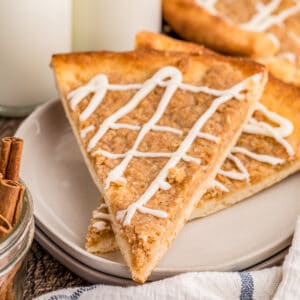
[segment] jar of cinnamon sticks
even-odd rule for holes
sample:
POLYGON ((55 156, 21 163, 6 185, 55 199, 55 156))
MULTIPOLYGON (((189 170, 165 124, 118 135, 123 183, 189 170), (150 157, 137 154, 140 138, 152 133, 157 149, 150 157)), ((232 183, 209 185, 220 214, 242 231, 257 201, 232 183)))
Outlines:
POLYGON ((32 200, 29 193, 25 188, 24 184, 19 181, 19 173, 23 143, 21 139, 8 137, 2 139, 2 145, 0 155, 0 300, 12 300, 23 299, 23 283, 25 275, 26 261, 26 255, 31 245, 33 239, 34 231, 33 209, 32 200))

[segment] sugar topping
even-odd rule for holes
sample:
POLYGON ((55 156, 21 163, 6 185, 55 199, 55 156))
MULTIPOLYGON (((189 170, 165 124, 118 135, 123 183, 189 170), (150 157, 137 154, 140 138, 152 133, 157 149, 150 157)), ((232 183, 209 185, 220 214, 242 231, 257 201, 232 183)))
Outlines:
POLYGON ((269 28, 274 25, 279 25, 283 23, 287 18, 294 15, 300 11, 300 2, 296 1, 295 5, 288 8, 284 9, 276 14, 275 13, 279 6, 282 0, 271 0, 268 4, 264 4, 260 2, 256 5, 257 13, 249 21, 245 23, 240 25, 241 28, 246 30, 260 32, 265 31, 269 28))
POLYGON ((92 154, 95 155, 102 155, 114 159, 122 159, 120 163, 110 171, 105 182, 105 187, 108 188, 112 182, 122 182, 126 183, 124 172, 133 157, 167 157, 168 161, 140 198, 130 205, 125 210, 118 212, 117 216, 124 225, 129 225, 133 216, 137 211, 163 218, 168 216, 166 212, 145 207, 147 203, 159 189, 167 190, 171 188, 171 184, 167 182, 167 177, 170 169, 174 168, 181 159, 193 163, 201 164, 200 159, 187 154, 190 147, 196 138, 204 138, 211 141, 217 142, 219 138, 202 132, 201 130, 205 124, 212 116, 222 104, 234 98, 241 100, 245 99, 244 92, 251 81, 256 83, 261 80, 262 74, 256 74, 226 90, 220 90, 209 88, 205 86, 196 86, 183 83, 181 71, 174 67, 168 66, 160 69, 148 80, 142 84, 133 84, 117 85, 109 83, 106 75, 102 74, 96 76, 85 85, 80 87, 68 95, 70 102, 71 109, 75 110, 78 104, 92 92, 93 96, 87 106, 80 115, 80 120, 84 121, 95 112, 96 108, 100 105, 104 98, 107 90, 119 90, 117 91, 136 89, 137 91, 133 97, 123 106, 114 113, 105 119, 88 142, 87 151, 92 151, 100 140, 109 129, 121 126, 131 130, 138 130, 138 134, 134 143, 131 149, 125 153, 112 153, 99 149, 92 154), (152 130, 171 132, 175 134, 183 134, 179 129, 162 126, 158 126, 157 123, 164 113, 169 103, 177 89, 186 90, 195 93, 205 93, 215 97, 207 111, 202 115, 199 118, 184 138, 177 150, 171 153, 148 153, 137 151, 146 134, 152 130), (117 121, 137 107, 137 106, 157 85, 166 88, 156 110, 150 119, 144 124, 138 125, 133 128, 124 124, 118 124, 117 121))
MULTIPOLYGON (((251 31, 257 32, 261 32, 265 31, 274 25, 280 25, 289 17, 294 15, 300 11, 300 2, 296 0, 294 5, 283 10, 277 13, 276 12, 281 4, 282 0, 270 0, 266 5, 262 2, 258 2, 256 5, 256 9, 257 13, 248 21, 246 23, 240 24, 240 28, 251 31)), ((215 6, 218 1, 200 0, 194 0, 197 4, 209 12, 214 15, 218 15, 218 13, 215 6)))
MULTIPOLYGON (((282 26, 287 19, 291 17, 300 12, 300 2, 297 0, 295 2, 292 6, 278 11, 279 7, 283 0, 271 0, 265 4, 261 1, 256 4, 256 12, 251 19, 244 23, 238 25, 241 29, 254 32, 265 32, 267 36, 273 43, 277 51, 280 49, 280 42, 278 38, 275 34, 267 31, 274 25, 282 26)), ((211 14, 220 16, 215 6, 218 1, 195 0, 196 5, 197 4, 206 10, 211 14)), ((300 37, 293 32, 287 31, 287 34, 298 44, 300 44, 300 37)), ((290 53, 287 55, 282 53, 282 56, 288 60, 293 63, 295 62, 295 54, 290 53)), ((225 16, 221 16, 226 22, 231 23, 231 20, 225 16)))
MULTIPOLYGON (((273 138, 284 147, 289 156, 294 156, 294 151, 292 147, 284 138, 290 135, 293 131, 293 124, 287 119, 269 110, 262 104, 258 103, 256 110, 261 112, 267 119, 279 125, 276 128, 265 122, 258 121, 252 117, 247 124, 243 127, 243 132, 250 134, 268 136, 273 138)), ((260 162, 265 163, 272 165, 277 165, 282 164, 286 161, 284 159, 265 154, 259 154, 251 151, 243 147, 234 146, 231 150, 231 154, 227 158, 234 162, 235 165, 240 172, 219 170, 218 174, 222 175, 229 178, 236 180, 248 180, 249 176, 248 172, 242 161, 237 158, 234 154, 240 153, 250 158, 260 162)), ((221 191, 226 192, 230 191, 224 186, 221 186, 219 182, 214 182, 213 187, 219 188, 221 191)))

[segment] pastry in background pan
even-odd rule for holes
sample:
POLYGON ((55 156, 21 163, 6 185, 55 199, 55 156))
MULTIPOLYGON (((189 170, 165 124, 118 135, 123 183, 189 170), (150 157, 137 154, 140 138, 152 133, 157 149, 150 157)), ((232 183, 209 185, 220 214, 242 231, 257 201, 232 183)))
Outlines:
POLYGON ((262 93, 268 74, 262 66, 252 62, 218 56, 196 55, 148 50, 139 50, 125 53, 113 53, 109 52, 55 55, 52 62, 62 102, 91 174, 107 205, 113 230, 119 247, 135 281, 144 283, 192 212, 195 205, 211 183, 230 150, 237 140, 244 125, 250 117, 262 93))
MULTIPOLYGON (((208 189, 195 208, 190 219, 206 216, 233 205, 262 190, 274 184, 300 169, 300 123, 299 119, 300 111, 300 89, 270 77, 267 83, 258 108, 255 112, 251 121, 245 128, 230 156, 225 162, 216 178, 214 186, 208 189)), ((98 213, 94 213, 88 233, 86 247, 89 252, 97 254, 109 252, 118 248, 107 217, 102 218, 98 213)), ((181 41, 162 35, 149 32, 140 32, 136 38, 136 48, 151 48, 159 50, 211 53, 208 49, 194 44, 181 41)), ((100 206, 102 213, 107 213, 102 203, 100 206)))
POLYGON ((163 0, 163 9, 164 17, 174 31, 187 40, 199 43, 220 52, 234 55, 249 56, 265 64, 275 76, 287 82, 300 86, 300 2, 297 0, 275 0, 261 1, 237 0, 233 1, 223 0, 163 0))

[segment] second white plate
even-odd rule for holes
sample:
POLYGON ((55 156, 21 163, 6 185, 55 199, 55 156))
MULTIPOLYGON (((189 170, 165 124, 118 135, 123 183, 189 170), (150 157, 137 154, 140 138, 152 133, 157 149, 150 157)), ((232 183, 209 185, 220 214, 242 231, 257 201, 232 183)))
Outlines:
MULTIPOLYGON (((130 275, 123 261, 121 255, 117 252, 98 257, 87 253, 84 249, 85 235, 92 210, 98 205, 99 195, 84 163, 60 103, 57 101, 46 104, 33 113, 22 125, 16 135, 25 139, 24 159, 21 175, 33 196, 36 217, 38 225, 55 243, 72 256, 86 265, 105 273, 130 279, 130 275)), ((196 220, 187 224, 152 275, 150 279, 154 280, 180 273, 190 271, 216 270, 220 271, 239 270, 244 269, 266 259, 286 247, 290 242, 297 215, 300 213, 299 186, 300 174, 296 174, 278 184, 231 208, 200 220, 196 220)))

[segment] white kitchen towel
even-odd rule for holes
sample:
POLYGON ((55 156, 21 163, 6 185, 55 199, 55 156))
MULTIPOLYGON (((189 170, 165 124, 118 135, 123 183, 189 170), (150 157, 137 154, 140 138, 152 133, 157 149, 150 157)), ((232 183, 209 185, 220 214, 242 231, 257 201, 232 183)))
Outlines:
POLYGON ((121 287, 105 285, 98 285, 61 290, 50 293, 37 298, 39 300, 59 300, 63 299, 70 300, 89 300, 100 299, 119 300, 123 299, 152 300, 167 300, 171 299, 198 300, 218 300, 223 299, 252 300, 250 299, 261 300, 274 299, 278 300, 285 299, 289 300, 300 299, 300 217, 297 222, 295 233, 292 245, 282 267, 275 267, 253 272, 212 272, 188 273, 158 281, 138 286, 130 287, 121 287))

